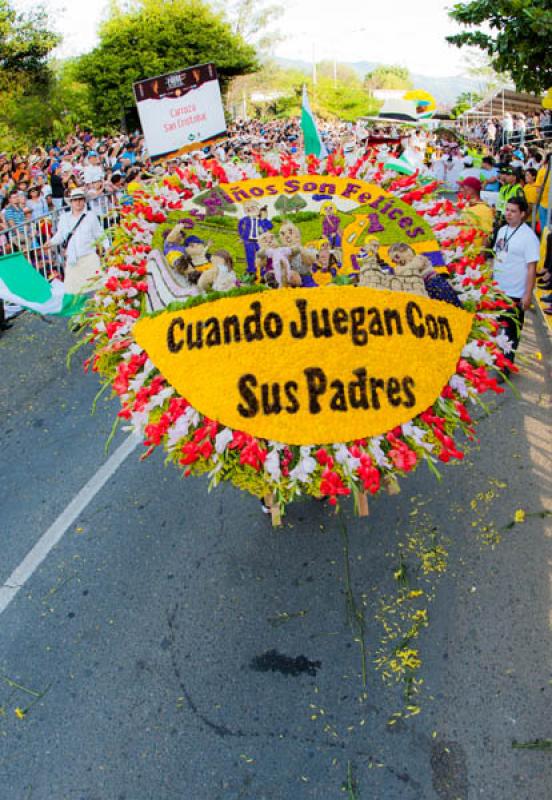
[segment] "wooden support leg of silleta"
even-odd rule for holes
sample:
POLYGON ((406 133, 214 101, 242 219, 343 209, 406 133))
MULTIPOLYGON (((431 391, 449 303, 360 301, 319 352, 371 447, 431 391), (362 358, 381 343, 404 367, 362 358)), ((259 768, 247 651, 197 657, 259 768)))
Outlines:
POLYGON ((358 516, 365 517, 369 515, 369 509, 367 493, 366 492, 362 492, 358 494, 358 516))
POLYGON ((273 527, 281 526, 282 523, 280 507, 276 497, 274 493, 269 493, 265 495, 264 500, 265 506, 269 509, 271 517, 273 527))

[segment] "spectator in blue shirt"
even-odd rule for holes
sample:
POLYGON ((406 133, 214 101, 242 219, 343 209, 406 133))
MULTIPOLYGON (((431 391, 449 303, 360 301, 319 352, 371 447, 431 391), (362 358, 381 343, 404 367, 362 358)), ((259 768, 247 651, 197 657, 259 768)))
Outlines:
POLYGON ((8 196, 3 210, 4 218, 9 228, 10 227, 17 227, 21 225, 25 222, 25 199, 19 190, 12 190, 8 196))
POLYGON ((129 163, 129 166, 133 166, 137 159, 133 144, 128 144, 125 150, 119 157, 119 161, 122 162, 126 159, 129 163))
POLYGON ((481 171, 480 169, 482 187, 484 191, 498 192, 500 188, 500 184, 498 178, 498 171, 494 165, 494 161, 492 157, 483 157, 481 164, 481 171))

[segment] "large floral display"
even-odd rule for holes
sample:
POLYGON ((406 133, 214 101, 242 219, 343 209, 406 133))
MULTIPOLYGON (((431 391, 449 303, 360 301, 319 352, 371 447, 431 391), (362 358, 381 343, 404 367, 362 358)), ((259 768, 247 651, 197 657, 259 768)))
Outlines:
POLYGON ((360 513, 367 513, 367 494, 398 490, 398 480, 424 462, 436 473, 440 463, 464 457, 455 436, 475 436, 469 408, 488 392, 503 392, 497 381, 500 371, 513 368, 507 356, 510 347, 498 318, 509 306, 494 285, 478 231, 464 203, 438 198, 438 184, 397 175, 363 156, 345 176, 343 166, 330 157, 321 176, 316 159, 309 159, 307 175, 289 158, 276 165, 258 158, 252 165, 225 167, 211 160, 202 173, 181 169, 146 189, 138 189, 123 211, 99 284, 86 310, 86 340, 93 343, 94 353, 88 364, 121 399, 118 421, 143 435, 146 456, 161 446, 185 475, 207 474, 213 487, 225 479, 262 499, 277 523, 286 504, 303 495, 329 499, 331 505, 351 494, 360 513))

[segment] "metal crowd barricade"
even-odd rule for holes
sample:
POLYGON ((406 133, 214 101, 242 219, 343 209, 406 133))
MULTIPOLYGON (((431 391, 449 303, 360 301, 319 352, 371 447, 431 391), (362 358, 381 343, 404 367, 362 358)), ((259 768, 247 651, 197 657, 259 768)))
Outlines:
MULTIPOLYGON (((33 220, 26 221, 19 225, 6 228, 0 231, 0 255, 6 255, 15 252, 22 252, 27 259, 47 280, 57 276, 63 277, 64 261, 64 254, 61 246, 45 247, 46 243, 56 232, 61 216, 65 213, 71 213, 66 209, 56 210, 52 213, 33 220)), ((110 232, 119 220, 119 204, 114 196, 104 195, 88 204, 90 211, 97 214, 110 242, 110 232)))

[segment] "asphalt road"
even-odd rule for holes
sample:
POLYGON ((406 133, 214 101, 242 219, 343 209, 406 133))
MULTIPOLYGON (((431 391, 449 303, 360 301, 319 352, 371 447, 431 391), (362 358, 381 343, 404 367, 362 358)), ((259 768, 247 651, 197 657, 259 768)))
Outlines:
MULTIPOLYGON (((540 513, 551 506, 550 343, 540 322, 532 320, 524 332, 523 349, 531 364, 516 381, 521 399, 509 392, 493 402, 477 428, 482 446, 472 448, 465 462, 446 467, 440 484, 424 467, 402 483, 401 495, 376 498, 369 519, 355 519, 348 504, 339 519, 325 503, 296 504, 289 510, 283 529, 273 531, 254 499, 228 486, 208 495, 206 480, 184 480, 157 455, 142 463, 133 452, 70 528, 0 617, 0 800, 368 800, 535 800, 552 796, 552 752, 541 749, 516 749, 511 745, 552 739, 551 692, 551 518, 540 513), (386 685, 372 663, 382 637, 375 617, 378 596, 395 593, 399 545, 413 535, 447 545, 449 571, 429 586, 413 574, 413 583, 434 592, 429 627, 421 633, 421 714, 388 725, 391 715, 405 707, 402 686, 386 685), (362 635, 346 619, 351 604, 362 611, 366 629, 362 635), (361 642, 367 651, 367 685, 363 689, 361 642), (525 522, 511 525, 516 509, 526 510, 525 522), (494 529, 502 540, 493 547, 487 542, 494 529), (13 712, 30 707, 22 720, 13 712)), ((116 408, 112 401, 101 399, 94 417, 89 413, 98 378, 64 366, 72 337, 61 320, 47 324, 26 313, 0 339, 0 499, 0 579, 3 583, 105 459, 103 448, 116 408)))

